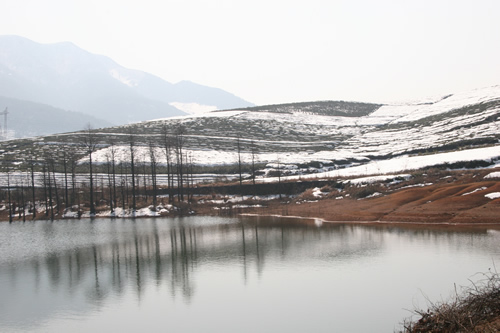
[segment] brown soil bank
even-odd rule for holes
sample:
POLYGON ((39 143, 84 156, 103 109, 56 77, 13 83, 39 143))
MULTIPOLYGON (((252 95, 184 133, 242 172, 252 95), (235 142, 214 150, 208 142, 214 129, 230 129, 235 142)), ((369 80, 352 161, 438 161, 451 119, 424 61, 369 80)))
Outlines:
POLYGON ((376 197, 361 199, 353 199, 345 196, 341 199, 332 197, 318 200, 303 200, 297 199, 286 204, 280 203, 270 203, 266 208, 251 209, 246 212, 260 214, 271 214, 320 218, 327 221, 352 222, 357 221, 394 223, 399 222, 420 223, 424 224, 433 223, 456 224, 500 224, 500 198, 492 199, 484 196, 489 193, 500 192, 500 181, 483 179, 484 175, 492 171, 488 171, 481 174, 466 172, 453 172, 453 176, 437 177, 431 185, 424 185, 416 184, 388 191, 376 197))

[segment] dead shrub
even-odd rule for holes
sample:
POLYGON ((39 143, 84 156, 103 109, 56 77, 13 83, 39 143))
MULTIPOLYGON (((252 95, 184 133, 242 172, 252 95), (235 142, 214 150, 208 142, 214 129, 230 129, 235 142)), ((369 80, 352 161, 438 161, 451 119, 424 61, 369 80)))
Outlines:
POLYGON ((412 333, 429 332, 440 332, 444 333, 453 332, 498 332, 500 329, 498 326, 498 319, 500 316, 500 278, 498 273, 491 273, 484 274, 484 279, 475 284, 470 287, 465 288, 461 294, 457 292, 453 299, 445 303, 432 304, 427 311, 419 310, 415 310, 414 313, 422 317, 415 322, 407 320, 403 323, 404 330, 402 332, 412 333))
POLYGON ((347 194, 351 197, 355 199, 360 199, 365 198, 377 192, 381 193, 385 190, 380 185, 376 184, 370 184, 372 185, 360 186, 349 186, 351 187, 345 189, 347 194))
POLYGON ((298 199, 301 200, 309 201, 318 200, 318 198, 312 193, 314 193, 313 189, 308 189, 302 193, 298 196, 298 199))

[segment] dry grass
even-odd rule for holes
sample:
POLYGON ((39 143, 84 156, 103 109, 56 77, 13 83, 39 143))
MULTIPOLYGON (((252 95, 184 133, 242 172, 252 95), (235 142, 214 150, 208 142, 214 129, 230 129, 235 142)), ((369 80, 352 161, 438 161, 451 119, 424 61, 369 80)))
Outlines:
POLYGON ((414 312, 422 317, 415 322, 411 321, 404 321, 404 332, 410 333, 431 332, 500 332, 500 278, 498 273, 490 273, 484 274, 484 279, 476 284, 466 288, 460 293, 456 292, 455 297, 450 301, 443 303, 431 304, 430 308, 426 311, 417 310, 414 312))

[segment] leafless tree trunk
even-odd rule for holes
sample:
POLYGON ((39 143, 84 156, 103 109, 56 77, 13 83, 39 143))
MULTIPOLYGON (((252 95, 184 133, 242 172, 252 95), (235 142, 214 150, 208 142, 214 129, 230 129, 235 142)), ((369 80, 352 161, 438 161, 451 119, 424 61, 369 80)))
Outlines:
POLYGON ((280 201, 282 199, 281 188, 281 168, 280 159, 278 155, 277 159, 278 173, 278 189, 280 201))
MULTIPOLYGON (((25 212, 26 210, 26 205, 24 193, 25 189, 24 186, 24 182, 22 179, 21 190, 21 196, 22 214, 23 222, 27 221, 26 220, 25 212)), ((19 213, 19 218, 21 218, 21 210, 19 213)))
POLYGON ((7 188, 8 196, 9 214, 9 221, 10 223, 13 222, 13 216, 12 218, 13 213, 11 197, 10 180, 10 172, 9 167, 6 167, 7 179, 7 188))
POLYGON ((48 217, 49 211, 48 203, 47 184, 46 170, 47 170, 46 164, 44 161, 42 169, 43 177, 44 196, 45 210, 45 216, 48 217))
POLYGON ((115 156, 116 152, 116 148, 113 141, 111 141, 109 149, 106 155, 107 160, 108 182, 110 200, 110 210, 112 214, 116 208, 118 203, 118 199, 116 191, 116 161, 115 156))
POLYGON ((112 214, 114 212, 113 205, 112 186, 111 171, 111 163, 109 154, 106 154, 106 161, 107 175, 108 187, 109 195, 109 199, 110 213, 112 214))
MULTIPOLYGON (((50 166, 52 170, 52 174, 54 185, 54 191, 56 202, 57 211, 59 212, 61 208, 59 194, 58 196, 58 191, 56 178, 55 173, 56 173, 55 166, 55 162, 52 158, 50 161, 49 159, 49 168, 50 166)), ((52 210, 52 215, 53 213, 53 208, 52 210)), ((50 173, 49 176, 50 178, 50 173)))
POLYGON ((256 174, 255 166, 256 148, 255 144, 252 140, 251 145, 251 152, 252 166, 251 164, 252 170, 252 180, 254 187, 255 185, 255 180, 256 174))
POLYGON ((182 125, 178 125, 176 129, 175 142, 176 158, 177 158, 176 162, 177 166, 177 179, 178 179, 177 183, 179 200, 184 202, 184 187, 183 189, 184 183, 184 165, 183 151, 184 141, 185 129, 182 125))
POLYGON ((63 167, 65 182, 65 207, 66 209, 69 205, 69 196, 67 171, 67 166, 68 158, 66 150, 64 150, 63 153, 63 167))
POLYGON ((136 193, 135 172, 135 146, 134 137, 132 133, 132 130, 130 128, 129 136, 130 156, 131 173, 132 181, 132 210, 134 214, 136 210, 136 193))
POLYGON ((238 136, 237 140, 237 144, 238 162, 239 182, 240 190, 240 194, 242 194, 242 166, 241 155, 241 151, 240 136, 238 136))
MULTIPOLYGON (((70 157, 69 164, 70 162, 70 167, 72 186, 71 203, 69 204, 73 205, 79 195, 77 194, 76 173, 77 162, 74 154, 71 154, 70 157)), ((78 210, 80 210, 79 201, 78 199, 78 210)))
POLYGON ((97 139, 90 124, 84 129, 83 144, 86 150, 86 152, 89 156, 89 167, 90 189, 90 215, 95 217, 96 211, 94 199, 93 169, 92 160, 92 155, 95 151, 97 146, 97 139))
POLYGON ((151 172, 152 190, 152 194, 153 198, 152 199, 153 205, 156 210, 157 202, 157 160, 156 156, 155 147, 152 141, 150 141, 149 144, 150 164, 151 172))
POLYGON ((53 222, 54 219, 53 200, 52 193, 52 185, 51 180, 50 167, 48 162, 46 160, 47 167, 47 171, 48 187, 49 203, 50 213, 50 217, 53 222))
POLYGON ((126 178, 124 174, 123 167, 123 162, 124 164, 123 160, 120 164, 121 184, 121 189, 122 207, 123 211, 127 210, 126 209, 126 199, 128 195, 128 192, 126 192, 126 178))
POLYGON ((144 199, 144 200, 147 204, 148 200, 148 196, 147 187, 148 186, 147 181, 147 167, 146 158, 146 154, 142 154, 142 163, 143 181, 144 199))
POLYGON ((172 146, 172 140, 168 132, 168 127, 164 124, 162 128, 163 144, 167 165, 167 185, 168 189, 169 203, 173 203, 173 194, 172 190, 173 186, 172 171, 171 154, 172 146))
POLYGON ((29 162, 30 173, 31 179, 32 200, 32 219, 34 220, 36 217, 36 192, 34 172, 34 167, 35 163, 32 156, 31 155, 29 162))

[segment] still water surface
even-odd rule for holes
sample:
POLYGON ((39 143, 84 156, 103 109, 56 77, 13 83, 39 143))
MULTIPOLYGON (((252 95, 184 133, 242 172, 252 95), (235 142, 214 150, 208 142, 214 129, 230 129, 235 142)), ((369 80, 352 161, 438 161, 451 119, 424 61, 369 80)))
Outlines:
POLYGON ((93 220, 0 224, 0 332, 7 332, 357 332, 393 332, 415 307, 425 308, 428 300, 439 301, 447 299, 454 292, 454 284, 465 286, 483 277, 477 272, 486 272, 500 261, 500 232, 493 230, 438 230, 415 228, 377 227, 349 225, 305 225, 293 219, 190 217, 174 219, 93 220))

